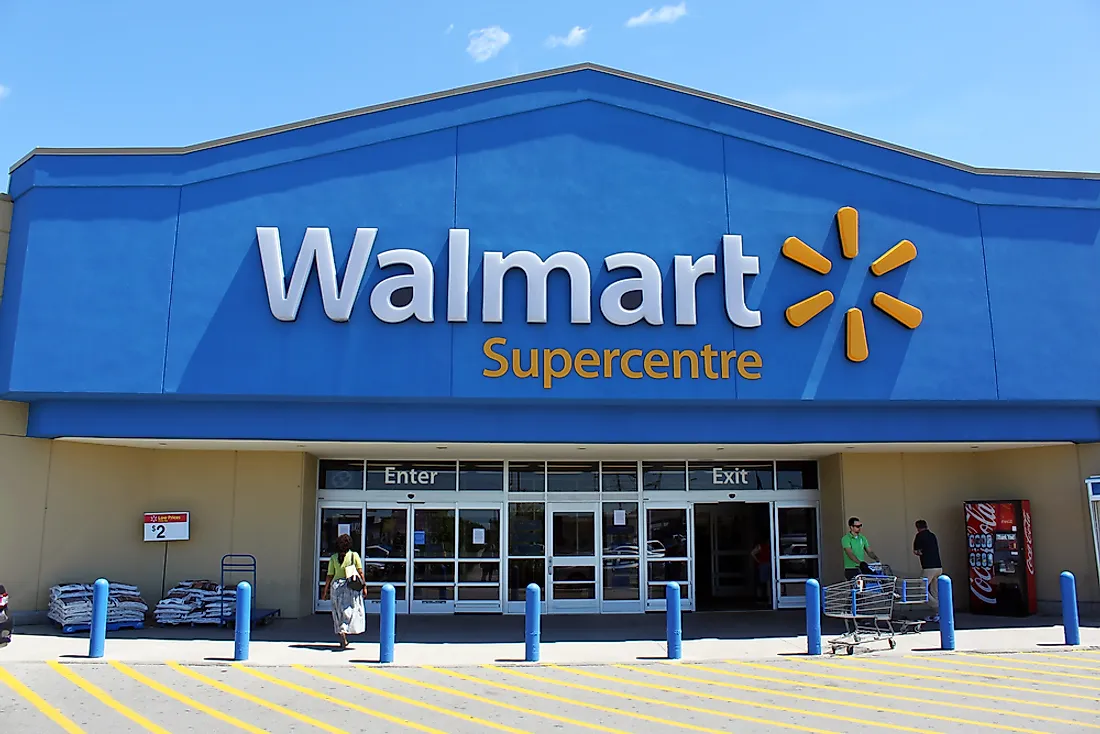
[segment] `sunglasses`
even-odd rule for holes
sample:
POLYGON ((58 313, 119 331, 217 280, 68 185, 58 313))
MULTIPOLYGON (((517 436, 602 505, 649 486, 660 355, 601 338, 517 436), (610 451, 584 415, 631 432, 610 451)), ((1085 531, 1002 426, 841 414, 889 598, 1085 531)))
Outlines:
POLYGON ((862 524, 856 524, 852 526, 854 528, 859 529, 863 527, 862 524))

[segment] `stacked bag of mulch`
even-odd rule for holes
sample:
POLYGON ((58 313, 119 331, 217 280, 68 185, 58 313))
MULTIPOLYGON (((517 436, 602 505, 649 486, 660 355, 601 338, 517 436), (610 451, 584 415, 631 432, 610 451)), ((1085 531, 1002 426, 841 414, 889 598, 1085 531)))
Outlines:
POLYGON ((234 614, 236 599, 236 591, 233 587, 224 589, 217 583, 205 580, 187 580, 181 582, 171 589, 165 598, 158 603, 154 615, 157 623, 161 625, 204 624, 218 624, 222 621, 223 611, 226 618, 231 618, 234 614))
MULTIPOLYGON (((90 625, 91 621, 94 589, 93 585, 72 583, 54 586, 50 590, 50 596, 48 616, 52 621, 62 627, 90 625)), ((107 624, 136 625, 144 623, 148 606, 141 596, 138 587, 132 585, 112 582, 109 586, 107 618, 107 624)))

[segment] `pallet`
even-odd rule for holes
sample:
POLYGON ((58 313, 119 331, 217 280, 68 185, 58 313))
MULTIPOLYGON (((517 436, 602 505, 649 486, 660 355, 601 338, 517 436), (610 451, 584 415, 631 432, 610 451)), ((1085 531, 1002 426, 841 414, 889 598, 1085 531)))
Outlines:
MULTIPOLYGON (((108 623, 106 629, 109 632, 114 632, 122 630, 139 630, 144 629, 144 622, 116 622, 114 623, 108 623)), ((91 624, 75 624, 62 626, 60 628, 63 634, 71 634, 83 632, 90 632, 91 624)))

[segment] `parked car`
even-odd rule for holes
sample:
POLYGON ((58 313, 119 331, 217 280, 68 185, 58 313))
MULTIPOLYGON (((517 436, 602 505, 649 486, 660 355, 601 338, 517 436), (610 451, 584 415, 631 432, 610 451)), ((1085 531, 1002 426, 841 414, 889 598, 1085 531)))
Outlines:
POLYGON ((11 640, 13 632, 13 620, 8 609, 9 598, 4 586, 0 584, 0 648, 6 646, 11 640))

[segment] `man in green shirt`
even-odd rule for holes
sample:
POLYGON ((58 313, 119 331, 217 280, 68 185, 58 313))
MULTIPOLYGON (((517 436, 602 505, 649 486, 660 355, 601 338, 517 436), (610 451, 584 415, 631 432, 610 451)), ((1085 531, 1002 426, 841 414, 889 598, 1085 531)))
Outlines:
POLYGON ((861 570, 862 565, 866 564, 868 557, 878 563, 879 559, 870 547, 868 539, 862 533, 862 523, 857 517, 853 517, 848 520, 849 531, 842 539, 841 543, 844 555, 844 570, 846 579, 851 580, 867 570, 861 570))

